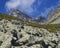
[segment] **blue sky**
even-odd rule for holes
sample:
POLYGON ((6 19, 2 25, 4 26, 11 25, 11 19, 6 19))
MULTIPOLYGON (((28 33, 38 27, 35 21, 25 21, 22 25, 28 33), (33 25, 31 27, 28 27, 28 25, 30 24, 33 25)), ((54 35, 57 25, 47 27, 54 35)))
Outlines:
POLYGON ((4 13, 5 14, 9 12, 10 10, 16 8, 14 9, 18 9, 28 15, 34 18, 38 16, 42 16, 46 18, 48 14, 51 10, 54 10, 59 4, 60 6, 60 0, 0 0, 0 13, 4 13))

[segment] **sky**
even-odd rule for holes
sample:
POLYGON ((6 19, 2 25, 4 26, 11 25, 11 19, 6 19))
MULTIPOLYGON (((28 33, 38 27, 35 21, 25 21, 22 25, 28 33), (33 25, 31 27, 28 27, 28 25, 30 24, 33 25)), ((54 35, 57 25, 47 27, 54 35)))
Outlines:
POLYGON ((34 18, 38 17, 39 16, 43 16, 41 17, 47 18, 48 13, 52 10, 53 10, 58 6, 60 6, 60 0, 0 0, 0 13, 2 13, 6 14, 12 9, 17 9, 26 14, 34 18))

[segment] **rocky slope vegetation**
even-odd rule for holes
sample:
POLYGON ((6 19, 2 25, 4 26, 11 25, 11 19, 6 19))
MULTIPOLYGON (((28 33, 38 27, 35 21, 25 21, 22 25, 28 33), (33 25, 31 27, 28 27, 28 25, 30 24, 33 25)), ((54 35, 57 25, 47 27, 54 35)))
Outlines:
POLYGON ((8 21, 7 19, 0 19, 0 48, 60 48, 60 30, 56 31, 55 33, 53 32, 48 31, 47 29, 41 28, 30 26, 27 25, 19 21, 15 20, 8 21))

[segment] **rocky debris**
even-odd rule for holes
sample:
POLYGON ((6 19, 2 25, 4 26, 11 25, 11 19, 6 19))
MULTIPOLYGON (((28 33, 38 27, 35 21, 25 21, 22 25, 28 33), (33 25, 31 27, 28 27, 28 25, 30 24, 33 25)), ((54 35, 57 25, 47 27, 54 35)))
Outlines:
POLYGON ((50 32, 46 29, 42 28, 33 27, 31 26, 24 25, 22 22, 14 20, 10 21, 3 19, 1 20, 0 21, 0 48, 60 48, 60 30, 59 32, 57 31, 56 33, 50 32))

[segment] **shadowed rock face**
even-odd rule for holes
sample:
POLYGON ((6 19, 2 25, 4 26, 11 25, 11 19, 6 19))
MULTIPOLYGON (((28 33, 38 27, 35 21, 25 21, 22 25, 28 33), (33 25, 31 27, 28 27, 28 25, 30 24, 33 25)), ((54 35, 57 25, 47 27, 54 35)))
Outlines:
POLYGON ((60 48, 60 31, 59 32, 57 31, 56 33, 50 32, 47 30, 43 28, 36 28, 36 27, 28 26, 21 23, 22 22, 16 21, 16 20, 9 21, 5 19, 0 20, 0 29, 2 29, 0 30, 0 48, 60 48), (11 23, 14 22, 14 23, 11 23), (1 30, 3 30, 1 31, 1 30), (18 23, 19 23, 19 24, 18 23), (18 24, 18 25, 17 25, 18 24), (6 31, 5 30, 6 30, 6 31), (3 32, 2 32, 3 31, 3 32))

